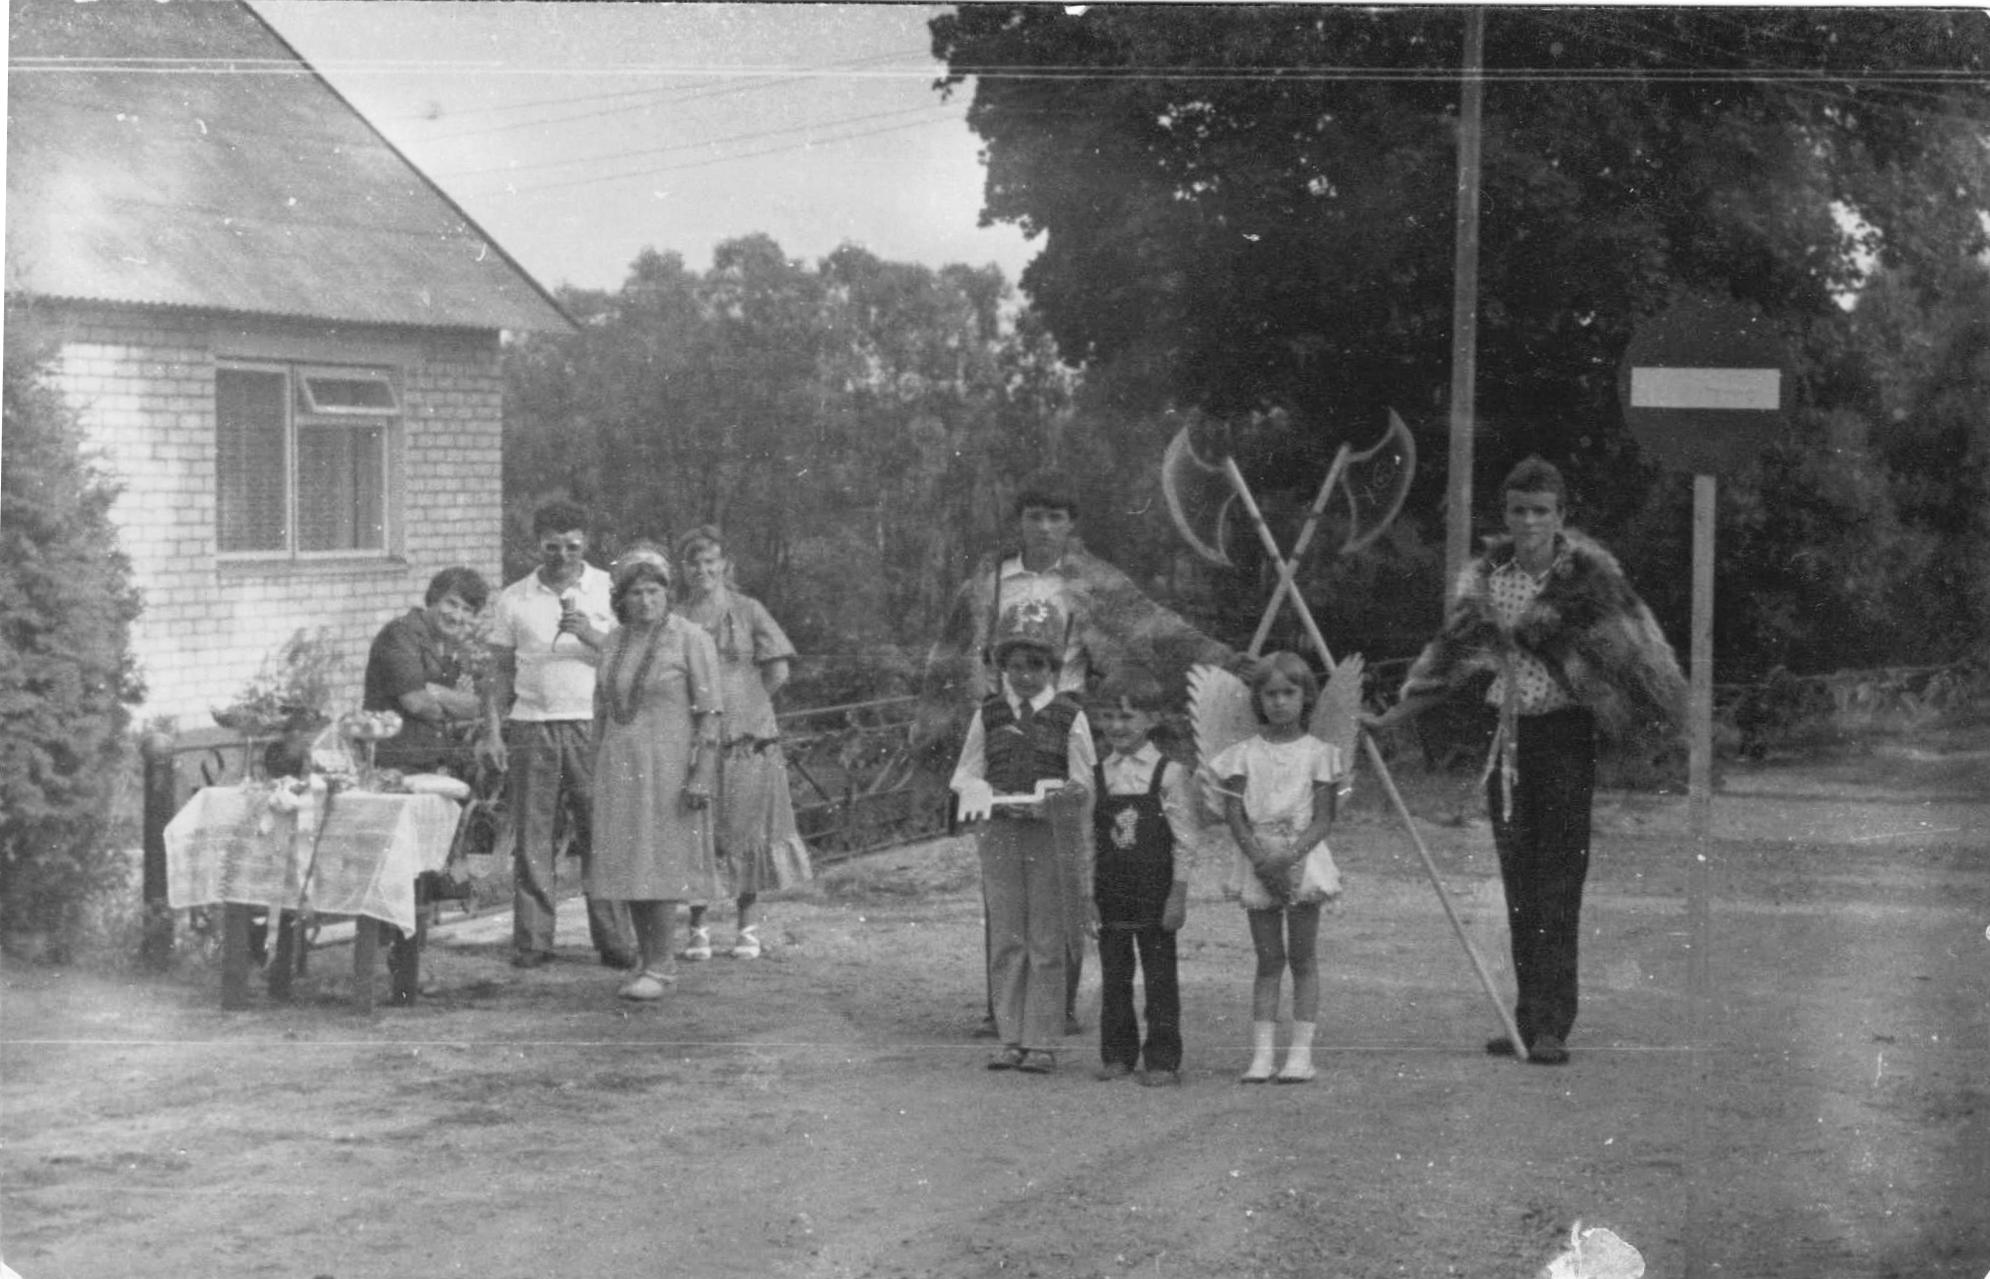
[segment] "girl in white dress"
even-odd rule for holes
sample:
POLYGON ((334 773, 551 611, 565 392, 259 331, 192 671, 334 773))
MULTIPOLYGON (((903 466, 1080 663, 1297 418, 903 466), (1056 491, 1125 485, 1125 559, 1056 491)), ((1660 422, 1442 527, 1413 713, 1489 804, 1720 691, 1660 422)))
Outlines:
POLYGON ((1320 688, 1308 665, 1294 653, 1280 652, 1265 657, 1251 679, 1251 698, 1261 731, 1219 752, 1208 765, 1219 782, 1227 824, 1239 850, 1234 886, 1247 912, 1257 958, 1252 1003, 1254 1057, 1240 1081, 1298 1083, 1313 1079, 1312 1045, 1318 1006, 1317 937, 1322 903, 1340 894, 1339 878, 1326 843, 1345 769, 1339 748, 1306 731, 1320 688), (1276 1025, 1283 973, 1289 966, 1292 976, 1292 1037, 1284 1067, 1274 1074, 1276 1025))

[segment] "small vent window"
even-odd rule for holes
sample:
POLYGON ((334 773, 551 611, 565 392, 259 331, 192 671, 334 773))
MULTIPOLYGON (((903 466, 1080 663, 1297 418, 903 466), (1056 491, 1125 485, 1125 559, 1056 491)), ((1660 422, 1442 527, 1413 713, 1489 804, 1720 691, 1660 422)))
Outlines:
POLYGON ((386 376, 359 370, 305 370, 297 380, 302 411, 309 414, 353 416, 390 416, 399 413, 399 408, 391 382, 386 376))

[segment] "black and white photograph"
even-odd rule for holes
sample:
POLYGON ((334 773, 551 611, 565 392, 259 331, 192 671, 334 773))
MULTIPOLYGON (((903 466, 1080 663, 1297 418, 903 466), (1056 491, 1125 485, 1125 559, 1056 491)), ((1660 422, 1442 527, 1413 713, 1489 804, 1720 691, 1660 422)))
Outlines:
POLYGON ((8 0, 0 517, 0 1279, 541 1279, 628 1274, 760 1279, 1977 1279, 1990 1275, 1990 10, 1932 5, 562 2, 558 0, 8 0))

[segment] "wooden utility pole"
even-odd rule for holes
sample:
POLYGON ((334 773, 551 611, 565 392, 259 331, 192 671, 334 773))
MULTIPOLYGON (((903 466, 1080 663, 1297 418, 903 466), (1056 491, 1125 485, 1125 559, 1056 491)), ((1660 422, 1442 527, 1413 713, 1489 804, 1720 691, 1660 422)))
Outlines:
POLYGON ((1475 427, 1476 340, 1483 79, 1484 10, 1476 6, 1467 11, 1461 85, 1457 170, 1452 373, 1450 393, 1447 524, 1444 590, 1446 597, 1472 553, 1473 436, 1475 427))

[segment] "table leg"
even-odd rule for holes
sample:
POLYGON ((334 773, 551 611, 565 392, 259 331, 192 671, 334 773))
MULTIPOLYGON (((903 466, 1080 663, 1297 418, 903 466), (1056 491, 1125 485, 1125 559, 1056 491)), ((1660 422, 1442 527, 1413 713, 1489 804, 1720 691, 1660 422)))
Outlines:
POLYGON ((294 911, 271 912, 279 917, 276 922, 276 937, 268 968, 267 983, 271 998, 278 1001, 289 1001, 292 997, 294 979, 299 967, 298 954, 302 943, 300 923, 294 911))
POLYGON ((392 975, 392 1002, 410 1006, 419 998, 421 954, 425 946, 430 918, 434 913, 431 875, 425 874, 416 878, 414 887, 415 925, 412 933, 402 933, 396 930, 396 937, 390 949, 389 968, 392 975))
POLYGON ((252 907, 227 902, 222 908, 223 926, 221 1007, 227 1010, 239 1010, 249 1006, 248 979, 250 964, 250 924, 252 907))
POLYGON ((372 1013, 374 1006, 374 976, 380 929, 386 927, 370 917, 356 915, 353 952, 354 1001, 361 1012, 372 1013))

